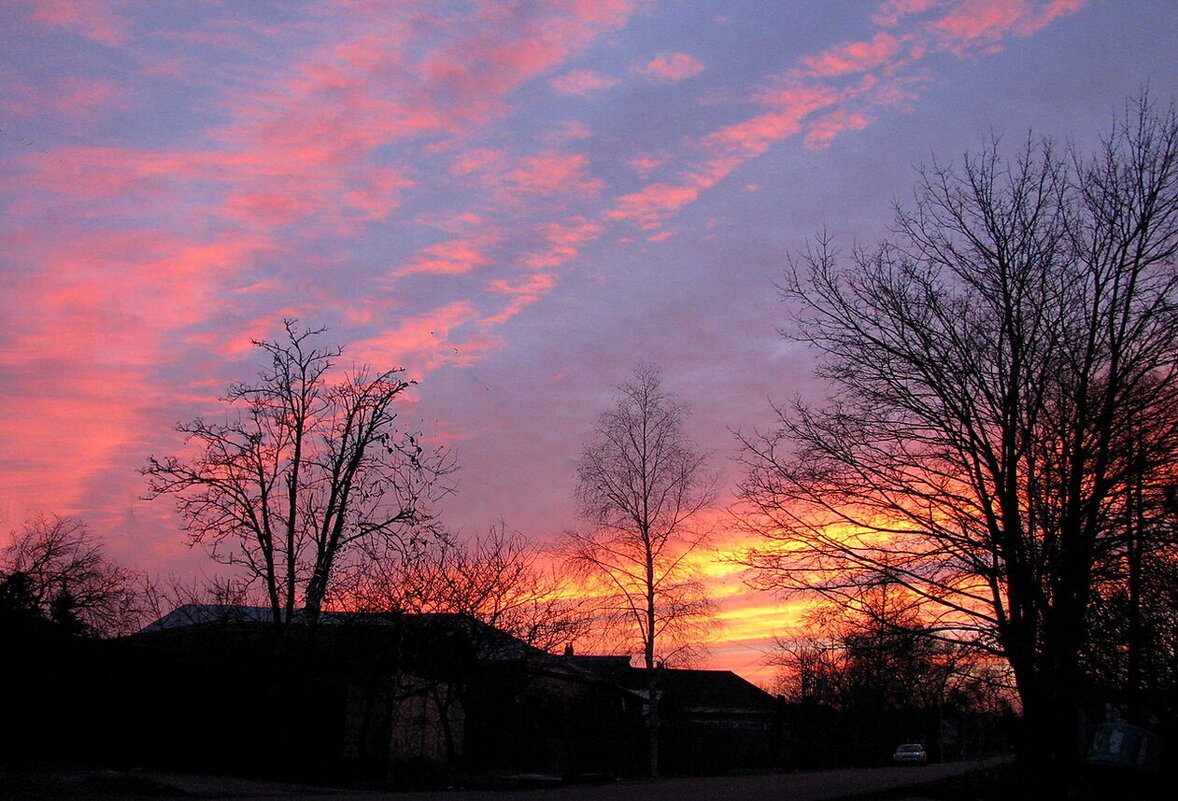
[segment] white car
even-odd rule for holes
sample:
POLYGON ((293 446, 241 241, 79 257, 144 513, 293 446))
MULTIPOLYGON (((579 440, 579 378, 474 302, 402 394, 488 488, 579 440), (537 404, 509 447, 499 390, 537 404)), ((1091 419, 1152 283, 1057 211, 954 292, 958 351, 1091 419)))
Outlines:
POLYGON ((903 744, 898 746, 892 757, 892 761, 897 764, 918 764, 922 765, 927 764, 928 756, 922 744, 903 744))

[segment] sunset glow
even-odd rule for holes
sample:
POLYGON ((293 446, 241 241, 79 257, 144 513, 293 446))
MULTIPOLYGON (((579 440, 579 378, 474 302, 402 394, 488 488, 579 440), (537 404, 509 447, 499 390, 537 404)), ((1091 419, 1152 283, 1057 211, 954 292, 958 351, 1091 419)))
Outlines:
POLYGON ((284 316, 326 328, 351 362, 405 370, 420 383, 403 412, 404 425, 452 449, 461 468, 440 515, 452 529, 469 535, 501 522, 543 545, 577 524, 572 496, 580 444, 618 385, 640 361, 660 365, 665 387, 694 410, 687 425, 721 480, 713 552, 698 565, 722 611, 709 663, 768 683, 764 649, 799 626, 803 602, 749 589, 735 560, 746 546, 728 516, 740 474, 734 432, 770 426, 773 401, 822 396, 808 352, 778 336, 787 319, 774 288, 789 255, 825 226, 848 248, 886 236, 892 199, 908 197, 915 163, 954 159, 993 132, 1019 142, 1028 130, 1090 142, 1130 95, 1146 84, 1167 100, 1178 82, 1178 13, 1162 0, 921 0, 739 2, 648 0, 444 0, 197 3, 150 0, 13 0, 0 11, 0 541, 36 511, 79 516, 104 538, 116 559, 154 573, 192 574, 208 562, 186 543, 167 501, 146 502, 138 467, 182 448, 175 423, 219 411, 225 386, 251 377, 260 365, 249 341, 278 334, 284 316))

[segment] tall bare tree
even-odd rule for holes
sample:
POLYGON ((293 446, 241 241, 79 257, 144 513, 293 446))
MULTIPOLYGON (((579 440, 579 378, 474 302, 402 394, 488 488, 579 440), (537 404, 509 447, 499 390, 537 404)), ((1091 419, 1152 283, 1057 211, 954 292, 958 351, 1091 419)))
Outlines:
POLYGON ((270 359, 256 383, 232 385, 223 401, 229 406, 225 423, 198 418, 177 428, 200 454, 191 459, 150 457, 143 471, 149 481, 149 497, 173 496, 192 542, 205 544, 215 559, 241 568, 264 587, 276 631, 284 631, 300 608, 308 624, 314 625, 336 572, 348 558, 364 558, 366 549, 394 549, 419 530, 429 514, 428 503, 447 490, 442 480, 452 466, 441 450, 426 451, 414 434, 398 426, 398 405, 411 384, 400 369, 374 373, 365 368, 337 369, 342 347, 320 347, 315 343, 322 330, 300 329, 295 320, 285 320, 283 340, 254 342, 270 359))
POLYGON ((1178 390, 1178 289, 1173 262, 1178 246, 1178 119, 1141 98, 1129 105, 1093 158, 1033 139, 1013 160, 1005 160, 995 142, 957 167, 935 166, 922 172, 913 207, 897 211, 895 241, 851 253, 848 265, 826 237, 794 264, 782 293, 798 310, 797 337, 820 353, 820 373, 836 390, 829 406, 780 408, 776 431, 745 439, 747 523, 768 540, 748 556, 766 587, 815 591, 843 602, 880 580, 902 584, 938 614, 931 634, 964 638, 1009 660, 1021 699, 1031 755, 1061 766, 1077 755, 1086 615, 1107 562, 1123 549, 1128 534, 1119 511, 1127 494, 1144 485, 1154 494, 1173 481, 1178 390))
POLYGON ((633 380, 620 388, 614 407, 600 415, 590 441, 584 445, 578 469, 576 496, 581 517, 590 527, 566 534, 566 550, 572 565, 597 582, 609 613, 641 646, 644 665, 650 678, 651 774, 658 774, 656 663, 674 658, 697 646, 693 639, 699 624, 708 622, 713 607, 691 569, 690 558, 704 543, 708 534, 699 517, 715 500, 714 479, 706 469, 706 457, 683 430, 687 408, 662 389, 658 370, 650 365, 636 368, 633 380))
POLYGON ((82 521, 76 518, 53 515, 35 517, 26 522, 0 554, 0 603, 7 612, 23 612, 81 634, 108 636, 129 634, 142 624, 142 577, 136 572, 120 565, 110 558, 101 542, 82 521))

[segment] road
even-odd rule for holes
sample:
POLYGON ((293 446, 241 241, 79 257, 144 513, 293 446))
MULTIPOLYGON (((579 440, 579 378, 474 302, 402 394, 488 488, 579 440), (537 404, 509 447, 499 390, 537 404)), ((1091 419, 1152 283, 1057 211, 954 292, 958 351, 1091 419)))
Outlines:
POLYGON ((607 784, 534 789, 407 792, 350 791, 255 782, 213 779, 207 777, 155 774, 162 780, 185 791, 190 797, 216 798, 225 801, 244 801, 248 799, 279 799, 287 801, 822 801, 857 794, 897 789, 956 775, 994 762, 960 762, 918 767, 910 766, 838 770, 821 772, 698 778, 678 778, 658 780, 625 780, 607 784))

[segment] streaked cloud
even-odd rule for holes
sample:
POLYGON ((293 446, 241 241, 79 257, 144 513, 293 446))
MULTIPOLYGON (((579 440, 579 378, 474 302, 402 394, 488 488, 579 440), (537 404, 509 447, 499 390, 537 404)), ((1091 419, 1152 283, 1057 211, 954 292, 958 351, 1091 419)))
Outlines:
MULTIPOLYGON (((524 521, 538 539, 570 524, 569 488, 580 436, 630 362, 659 359, 698 412, 709 449, 729 449, 731 417, 764 405, 769 386, 790 386, 807 361, 777 341, 771 306, 783 239, 821 215, 853 228, 855 203, 885 202, 904 186, 872 186, 866 171, 909 156, 893 132, 912 114, 925 127, 907 132, 924 147, 938 119, 965 112, 927 108, 928 98, 995 91, 967 84, 959 65, 1024 64, 1040 45, 1039 33, 1070 16, 1129 21, 1130 12, 1081 0, 888 0, 809 20, 806 9, 651 3, 637 0, 553 0, 543 3, 315 0, 296 4, 162 4, 144 0, 18 0, 0 40, 0 272, 0 531, 32 508, 85 515, 129 555, 143 553, 163 564, 190 559, 165 509, 140 503, 139 463, 175 447, 174 422, 216 409, 223 386, 256 370, 250 340, 272 336, 285 315, 328 326, 359 363, 405 367, 423 383, 415 398, 432 429, 463 443, 463 516, 524 521), (772 18, 774 47, 751 47, 772 18), (840 198, 838 207, 811 208, 822 191, 840 198), (865 167, 856 149, 882 153, 865 167)), ((733 570, 717 568, 710 575, 729 627, 718 658, 745 665, 797 609, 750 593, 733 570)), ((1110 58, 1121 75, 1158 63, 1156 42, 1139 52, 1060 53, 1035 69, 1067 72, 1076 59, 1110 58)), ((1067 99, 1072 109, 1086 109, 1087 94, 1067 99)))

